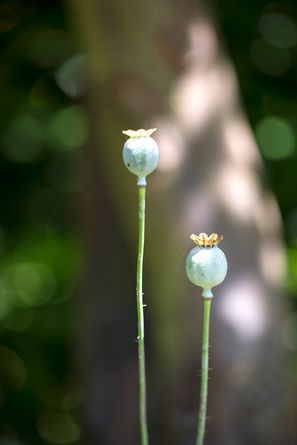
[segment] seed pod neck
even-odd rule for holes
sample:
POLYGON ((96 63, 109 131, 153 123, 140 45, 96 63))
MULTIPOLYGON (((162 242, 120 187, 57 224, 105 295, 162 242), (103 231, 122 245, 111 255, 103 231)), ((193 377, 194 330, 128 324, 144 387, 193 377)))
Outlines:
POLYGON ((138 176, 137 185, 139 187, 145 187, 147 184, 146 180, 146 176, 140 176, 139 178, 138 176))
POLYGON ((207 289, 203 288, 201 295, 203 300, 211 299, 213 298, 213 294, 211 288, 207 289))

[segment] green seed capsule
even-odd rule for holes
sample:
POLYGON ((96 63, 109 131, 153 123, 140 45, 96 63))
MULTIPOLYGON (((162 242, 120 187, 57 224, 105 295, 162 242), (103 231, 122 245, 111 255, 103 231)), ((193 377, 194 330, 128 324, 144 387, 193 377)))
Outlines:
POLYGON ((143 129, 135 131, 129 130, 122 132, 130 137, 129 138, 124 145, 123 150, 123 159, 127 169, 138 177, 138 185, 146 185, 145 177, 155 170, 159 161, 159 149, 155 140, 150 136, 156 129, 148 130, 141 130, 143 129))
POLYGON ((215 234, 208 236, 202 233, 198 236, 192 234, 191 238, 198 245, 189 252, 186 262, 186 272, 189 279, 195 285, 199 286, 203 289, 202 296, 208 298, 212 298, 213 295, 211 289, 224 281, 227 273, 227 261, 224 252, 216 246, 222 238, 215 234))

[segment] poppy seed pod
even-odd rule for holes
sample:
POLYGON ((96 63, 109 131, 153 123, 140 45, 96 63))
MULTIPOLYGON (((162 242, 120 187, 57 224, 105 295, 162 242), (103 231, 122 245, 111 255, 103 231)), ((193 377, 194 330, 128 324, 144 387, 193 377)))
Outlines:
POLYGON ((144 186, 146 185, 146 176, 156 169, 159 161, 159 149, 157 143, 151 136, 156 130, 156 129, 145 130, 141 129, 136 131, 130 130, 123 131, 123 133, 129 136, 129 138, 124 145, 123 150, 123 160, 128 170, 137 176, 138 176, 138 180, 137 184, 144 186))
POLYGON ((221 249, 217 247, 218 243, 223 239, 223 236, 219 236, 216 234, 207 235, 202 232, 199 236, 195 235, 191 235, 191 239, 198 245, 189 252, 186 261, 186 272, 189 279, 192 283, 203 288, 202 297, 208 298, 212 298, 213 296, 211 289, 224 281, 227 273, 227 262, 225 254, 221 249))

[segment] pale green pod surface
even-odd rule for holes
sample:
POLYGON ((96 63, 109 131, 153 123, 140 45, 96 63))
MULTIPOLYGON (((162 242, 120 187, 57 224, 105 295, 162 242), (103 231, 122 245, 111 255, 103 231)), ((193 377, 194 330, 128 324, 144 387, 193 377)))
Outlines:
POLYGON ((123 159, 126 166, 129 171, 141 178, 145 177, 155 170, 158 164, 159 160, 159 150, 158 146, 156 142, 153 138, 149 136, 143 137, 132 137, 128 139, 124 145, 123 150, 123 159))
POLYGON ((195 246, 189 253, 186 262, 186 272, 190 281, 194 284, 201 287, 205 292, 201 295, 211 298, 212 296, 211 289, 224 281, 227 273, 227 261, 224 252, 216 246, 214 247, 205 247, 195 246))

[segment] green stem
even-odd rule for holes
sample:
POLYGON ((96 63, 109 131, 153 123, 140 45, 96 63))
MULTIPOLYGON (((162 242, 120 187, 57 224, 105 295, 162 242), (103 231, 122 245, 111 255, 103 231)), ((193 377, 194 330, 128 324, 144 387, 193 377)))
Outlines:
POLYGON ((200 403, 200 407, 198 421, 198 430, 197 434, 196 445, 203 445, 204 441, 206 418, 207 404, 208 382, 209 351, 209 325, 210 319, 211 299, 203 298, 203 322, 202 345, 201 368, 201 384, 200 403))
POLYGON ((146 186, 139 186, 139 229, 138 248, 137 271, 137 286, 136 290, 137 298, 138 333, 138 349, 139 371, 139 417, 140 427, 141 445, 148 445, 148 432, 147 423, 146 400, 146 385, 145 362, 144 331, 143 295, 143 262, 144 248, 145 226, 145 198, 146 186))

